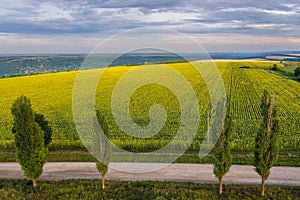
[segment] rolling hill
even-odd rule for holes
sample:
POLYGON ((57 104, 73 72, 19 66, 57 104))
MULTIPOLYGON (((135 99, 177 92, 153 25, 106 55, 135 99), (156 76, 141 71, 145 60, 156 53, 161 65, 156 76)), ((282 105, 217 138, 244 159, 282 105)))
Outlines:
MULTIPOLYGON (((230 104, 230 111, 233 117, 233 148, 237 150, 252 150, 254 142, 254 137, 259 126, 261 117, 260 110, 260 103, 264 88, 276 94, 276 105, 278 109, 278 115, 280 126, 280 140, 281 148, 299 150, 300 146, 300 100, 300 83, 271 73, 268 69, 274 62, 242 61, 217 61, 216 64, 224 81, 227 97, 230 104)), ((13 142, 13 136, 11 132, 12 120, 10 109, 14 100, 22 94, 30 97, 34 109, 39 113, 43 113, 53 128, 53 145, 64 146, 71 143, 80 146, 80 141, 75 129, 72 112, 72 90, 77 71, 16 77, 0 79, 0 147, 11 147, 13 142)), ((169 143, 174 137, 180 125, 180 105, 174 94, 168 89, 158 84, 149 84, 137 89, 133 94, 130 100, 130 114, 134 122, 145 127, 150 121, 148 110, 152 104, 162 104, 168 116, 166 123, 159 133, 152 137, 144 139, 132 137, 117 126, 111 113, 111 96, 116 83, 124 74, 134 68, 144 66, 134 66, 124 67, 109 67, 104 73, 97 89, 96 106, 105 116, 110 125, 110 138, 117 145, 126 149, 157 149, 169 143)), ((207 112, 209 108, 209 99, 208 90, 203 80, 196 70, 186 63, 173 63, 168 65, 182 75, 192 87, 199 101, 200 115, 199 129, 194 141, 190 148, 192 150, 198 150, 207 130, 207 112)), ((91 69, 95 71, 104 69, 91 69)))

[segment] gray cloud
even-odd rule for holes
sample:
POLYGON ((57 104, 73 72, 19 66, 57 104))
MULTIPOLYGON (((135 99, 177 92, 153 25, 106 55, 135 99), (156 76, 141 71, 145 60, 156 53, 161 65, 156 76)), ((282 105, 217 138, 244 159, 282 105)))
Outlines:
POLYGON ((221 33, 239 33, 253 35, 258 35, 299 36, 300 22, 300 3, 295 0, 259 0, 255 1, 221 0, 208 0, 204 1, 192 0, 180 0, 176 1, 170 0, 155 0, 151 1, 141 0, 133 0, 129 1, 117 0, 108 0, 86 1, 77 0, 73 1, 69 0, 41 1, 32 0, 24 1, 18 0, 16 1, 4 0, 0 10, 0 32, 5 33, 28 34, 47 34, 51 35, 62 34, 97 34, 114 33, 127 29, 147 26, 168 27, 177 29, 186 33, 210 33, 214 34, 221 33))

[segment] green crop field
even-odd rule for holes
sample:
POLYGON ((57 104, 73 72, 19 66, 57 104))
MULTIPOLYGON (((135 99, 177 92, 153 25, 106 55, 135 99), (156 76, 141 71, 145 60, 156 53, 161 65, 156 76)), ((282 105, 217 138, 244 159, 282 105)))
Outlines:
MULTIPOLYGON (((260 124, 260 102, 264 88, 275 93, 280 123, 280 143, 281 149, 298 151, 300 147, 300 93, 300 83, 274 74, 267 70, 274 63, 268 62, 230 62, 220 61, 216 64, 223 78, 233 120, 233 150, 250 151, 254 144, 254 137, 260 124), (239 68, 246 65, 251 68, 239 68)), ((31 98, 33 109, 40 113, 43 113, 53 128, 53 146, 61 147, 74 146, 82 146, 75 129, 72 113, 72 90, 77 71, 66 72, 0 79, 0 147, 5 148, 12 147, 13 141, 13 136, 11 132, 12 120, 10 109, 14 100, 22 94, 26 95, 31 98)), ((109 68, 105 71, 97 89, 96 106, 105 116, 110 125, 111 141, 125 149, 146 150, 157 149, 167 144, 173 139, 180 124, 180 108, 179 103, 174 94, 165 87, 157 84, 146 85, 136 90, 130 100, 130 113, 133 121, 142 126, 146 125, 150 122, 149 109, 152 104, 161 104, 165 109, 168 116, 165 126, 159 133, 149 139, 137 139, 127 134, 118 127, 112 116, 110 102, 113 89, 119 79, 134 66, 130 67, 115 67, 109 68)), ((198 133, 189 150, 198 150, 207 130, 207 113, 209 106, 209 99, 208 90, 205 83, 196 70, 186 63, 173 63, 168 65, 183 75, 193 88, 199 101, 200 120, 198 133)), ((281 67, 281 63, 276 64, 281 67)))

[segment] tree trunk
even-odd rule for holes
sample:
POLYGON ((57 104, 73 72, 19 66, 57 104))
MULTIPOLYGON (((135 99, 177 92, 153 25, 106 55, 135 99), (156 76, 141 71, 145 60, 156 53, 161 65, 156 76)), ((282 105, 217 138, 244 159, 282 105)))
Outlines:
POLYGON ((223 177, 219 180, 220 185, 219 188, 219 194, 222 194, 222 189, 223 177))
POLYGON ((102 188, 104 191, 105 187, 105 182, 104 175, 102 175, 102 188))
POLYGON ((261 196, 264 196, 265 194, 265 180, 266 179, 262 178, 261 189, 261 196))
POLYGON ((32 179, 33 187, 36 188, 37 187, 37 183, 36 179, 32 179))

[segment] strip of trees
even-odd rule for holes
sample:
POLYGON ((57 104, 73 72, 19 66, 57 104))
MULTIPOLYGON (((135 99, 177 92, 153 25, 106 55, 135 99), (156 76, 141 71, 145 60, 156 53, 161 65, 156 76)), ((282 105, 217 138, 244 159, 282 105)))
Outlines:
MULTIPOLYGON (((14 121, 12 131, 15 137, 16 156, 25 176, 31 179, 34 187, 38 184, 36 180, 42 174, 48 151, 48 146, 52 140, 52 132, 51 128, 43 115, 37 113, 32 109, 30 99, 22 94, 20 97, 16 99, 12 106, 11 111, 14 121)), ((268 91, 264 91, 261 105, 262 121, 256 136, 254 154, 254 166, 256 171, 261 177, 261 195, 265 196, 265 182, 270 174, 270 170, 277 159, 279 150, 278 139, 278 122, 276 114, 275 96, 268 93, 268 91)), ((232 119, 228 111, 226 115, 224 125, 220 136, 213 150, 214 162, 213 172, 219 181, 219 193, 222 194, 223 188, 223 178, 229 170, 232 164, 231 145, 232 119)), ((102 189, 105 190, 105 175, 108 170, 111 154, 111 146, 108 140, 107 140, 98 133, 96 147, 99 148, 99 161, 96 162, 96 168, 101 173, 102 185, 102 189)), ((107 137, 109 137, 109 127, 105 119, 103 114, 96 110, 97 118, 95 121, 102 127, 98 131, 100 131, 107 137)))
MULTIPOLYGON (((279 149, 278 139, 279 129, 277 116, 275 102, 275 95, 270 95, 268 91, 264 90, 263 96, 261 102, 261 110, 262 118, 261 125, 258 130, 255 140, 254 157, 254 164, 255 170, 261 177, 261 196, 265 196, 265 183, 268 178, 270 174, 270 170, 276 161, 278 157, 279 149)), ((228 109, 225 120, 223 128, 219 138, 213 150, 214 163, 213 172, 216 177, 219 181, 219 194, 222 194, 222 188, 223 178, 229 170, 231 166, 232 159, 231 150, 231 140, 232 120, 228 109)))
MULTIPOLYGON (((33 186, 34 188, 37 187, 37 180, 41 175, 43 171, 43 167, 47 160, 48 146, 52 140, 52 130, 48 123, 43 114, 36 113, 31 106, 31 102, 29 98, 23 95, 22 95, 16 99, 13 104, 11 110, 13 117, 14 123, 13 121, 12 133, 14 134, 14 138, 16 150, 16 157, 26 177, 32 180, 33 186)), ((111 147, 109 142, 103 138, 98 131, 96 146, 100 148, 98 151, 101 154, 99 155, 100 161, 96 161, 96 166, 97 170, 101 173, 102 179, 102 189, 105 189, 105 181, 104 177, 108 170, 108 165, 110 161, 110 157, 111 147)), ((97 121, 100 125, 104 134, 108 137, 108 127, 105 120, 103 115, 97 110, 97 121)))

